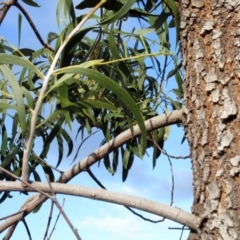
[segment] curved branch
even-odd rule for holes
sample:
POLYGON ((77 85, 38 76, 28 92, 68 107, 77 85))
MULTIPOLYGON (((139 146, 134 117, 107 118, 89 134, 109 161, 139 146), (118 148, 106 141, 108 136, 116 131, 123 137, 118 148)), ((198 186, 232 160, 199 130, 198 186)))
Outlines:
POLYGON ((47 48, 52 52, 54 52, 54 50, 49 44, 45 43, 36 27, 33 22, 26 10, 18 3, 18 0, 9 0, 3 3, 0 3, 0 5, 4 5, 0 10, 0 26, 3 21, 7 13, 11 6, 16 6, 23 14, 26 18, 35 34, 37 38, 43 46, 47 48))
POLYGON ((22 221, 25 227, 30 240, 32 240, 31 234, 27 223, 25 219, 25 217, 22 221))
POLYGON ((22 164, 22 179, 27 182, 29 179, 29 173, 28 164, 30 153, 32 150, 33 143, 36 126, 38 114, 42 105, 44 94, 46 93, 48 86, 49 81, 56 65, 59 58, 62 52, 66 45, 70 40, 78 31, 94 12, 102 6, 107 0, 101 0, 94 8, 89 11, 86 15, 74 29, 73 29, 60 46, 55 56, 54 57, 50 67, 47 73, 44 77, 44 79, 43 84, 33 111, 32 110, 32 115, 30 125, 30 129, 27 142, 26 143, 26 147, 24 148, 22 164))
MULTIPOLYGON (((115 138, 108 142, 85 158, 68 170, 59 178, 57 182, 62 183, 66 183, 72 179, 75 176, 85 170, 108 154, 109 154, 114 150, 118 148, 129 141, 133 138, 139 136, 141 133, 137 124, 134 128, 133 135, 129 129, 120 134, 115 138)), ((149 132, 162 127, 175 124, 182 122, 182 116, 183 110, 176 110, 174 111, 157 116, 145 121, 145 125, 148 132, 149 132)), ((43 203, 47 198, 38 194, 37 194, 30 197, 23 205, 22 209, 27 207, 25 206, 31 206, 28 211, 25 215, 29 213, 35 209, 38 205, 43 203)), ((23 218, 23 214, 19 215, 10 218, 3 223, 0 227, 0 232, 4 230, 15 223, 19 222, 23 218)), ((15 224, 13 228, 16 226, 15 224)))
POLYGON ((25 9, 24 9, 17 1, 14 5, 21 11, 27 20, 35 34, 37 38, 44 47, 48 49, 52 52, 54 52, 54 50, 49 44, 45 43, 36 27, 31 18, 25 9))
MULTIPOLYGON (((189 227, 194 230, 198 230, 199 218, 185 211, 178 208, 138 197, 126 194, 119 193, 102 189, 98 189, 73 185, 67 185, 59 183, 51 183, 52 188, 54 193, 71 195, 72 196, 79 196, 92 199, 94 200, 98 200, 125 206, 131 207, 157 215, 161 216, 179 223, 189 227)), ((17 182, 10 182, 2 181, 0 187, 0 191, 22 191, 26 190, 30 192, 36 191, 31 188, 27 187, 27 188, 23 187, 21 183, 17 182)), ((46 183, 32 182, 31 186, 46 193, 52 194, 48 184, 46 183)), ((25 213, 29 213, 29 211, 32 207, 30 202, 25 208, 25 213)), ((1 225, 0 232, 4 230, 1 225)))
MULTIPOLYGON (((92 165, 110 153, 124 144, 132 140, 132 138, 139 136, 141 133, 140 129, 137 124, 133 129, 133 135, 130 129, 125 131, 117 136, 117 137, 111 140, 89 155, 76 164, 70 169, 65 172, 59 179, 57 182, 66 183, 79 173, 86 170, 92 165)), ((182 110, 177 110, 157 116, 145 121, 145 126, 147 131, 150 132, 158 128, 167 126, 182 122, 182 110)))

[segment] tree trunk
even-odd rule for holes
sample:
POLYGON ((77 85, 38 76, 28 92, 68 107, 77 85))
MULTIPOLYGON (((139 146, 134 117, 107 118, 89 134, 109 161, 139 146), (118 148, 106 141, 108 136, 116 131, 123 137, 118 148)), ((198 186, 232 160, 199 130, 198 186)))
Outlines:
POLYGON ((198 233, 191 232, 189 236, 190 240, 207 239, 211 240, 220 239, 227 240, 240 239, 240 171, 239 167, 240 159, 240 48, 240 0, 179 0, 178 4, 181 12, 181 46, 185 79, 184 87, 185 93, 184 125, 191 152, 193 173, 194 197, 192 212, 202 219, 198 233))

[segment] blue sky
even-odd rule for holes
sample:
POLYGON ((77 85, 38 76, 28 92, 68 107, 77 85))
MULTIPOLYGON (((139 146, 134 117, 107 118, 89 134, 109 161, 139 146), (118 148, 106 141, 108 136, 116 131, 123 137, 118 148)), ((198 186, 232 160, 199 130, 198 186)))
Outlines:
MULTIPOLYGON (((117 205, 75 197, 58 195, 59 203, 65 197, 65 204, 64 209, 72 222, 84 240, 106 240, 110 239, 119 240, 141 240, 146 239, 157 240, 161 239, 166 240, 172 240, 179 239, 180 235, 180 231, 176 230, 168 230, 168 227, 178 227, 179 225, 170 221, 166 220, 162 223, 155 224, 144 221, 131 213, 123 207, 117 205)), ((145 156, 143 160, 136 159, 126 182, 122 183, 121 178, 121 169, 112 177, 101 163, 100 166, 94 165, 91 169, 94 173, 109 190, 118 191, 124 193, 131 194, 167 204, 170 202, 171 186, 171 177, 169 165, 167 158, 162 155, 158 160, 156 168, 152 170, 151 156, 149 157, 145 156)), ((190 160, 176 160, 172 159, 175 180, 174 201, 174 206, 190 211, 190 207, 192 202, 192 176, 190 160)), ((29 8, 23 3, 40 32, 45 41, 49 31, 58 32, 58 28, 56 22, 56 5, 58 1, 38 1, 42 8, 29 8)), ((37 214, 30 214, 26 219, 32 234, 33 240, 43 239, 50 209, 50 201, 48 201, 37 214)), ((12 7, 0 28, 0 35, 16 46, 18 37, 18 26, 17 22, 19 11, 12 7)), ((189 155, 189 149, 186 142, 182 145, 181 144, 183 133, 182 129, 172 126, 171 133, 165 145, 167 152, 173 155, 189 155)), ((14 197, 5 201, 0 207, 1 217, 16 212, 27 197, 18 193, 12 193, 14 197)), ((21 47, 40 47, 40 44, 23 16, 21 47)), ((61 216, 51 239, 66 239, 70 240, 75 239, 75 237, 61 216)), ((99 133, 96 136, 89 139, 83 146, 76 161, 78 161, 99 147, 102 137, 99 133)), ((87 173, 82 173, 73 179, 70 183, 77 184, 84 186, 97 187, 87 173)), ((27 235, 22 223, 20 223, 12 239, 27 239, 27 235)), ((72 158, 65 158, 59 168, 63 171, 71 168, 72 158)), ((53 146, 47 160, 51 163, 56 163, 56 156, 53 146)), ((142 213, 145 216, 155 220, 160 218, 153 215, 142 213)), ((59 211, 54 207, 53 223, 59 211)), ((186 239, 189 231, 185 231, 184 237, 181 239, 186 239)), ((40 150, 41 146, 37 146, 36 151, 40 150)), ((0 236, 4 237, 4 232, 0 236)), ((172 87, 171 82, 169 87, 172 87)))

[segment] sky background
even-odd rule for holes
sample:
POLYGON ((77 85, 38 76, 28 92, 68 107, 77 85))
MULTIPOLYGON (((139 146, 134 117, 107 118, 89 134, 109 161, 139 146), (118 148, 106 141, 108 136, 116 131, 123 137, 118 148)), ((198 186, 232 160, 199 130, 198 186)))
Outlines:
MULTIPOLYGON (((153 224, 145 221, 134 215, 122 206, 77 197, 58 195, 57 198, 61 204, 65 197, 64 210, 78 231, 83 240, 106 240, 110 239, 119 240, 143 240, 147 239, 156 240, 174 240, 180 238, 181 231, 177 230, 168 230, 168 227, 181 227, 179 224, 166 220, 162 223, 153 224)), ((100 167, 96 164, 90 169, 107 189, 120 192, 134 195, 167 204, 170 204, 171 188, 171 175, 168 160, 165 156, 161 155, 154 170, 152 170, 152 161, 151 156, 146 156, 141 160, 136 158, 126 181, 122 184, 121 169, 113 176, 110 175, 101 162, 100 167)), ((174 197, 174 206, 190 211, 190 207, 192 203, 192 174, 190 160, 178 160, 172 159, 175 182, 174 197)), ((59 32, 56 19, 56 10, 57 0, 48 1, 37 0, 41 8, 29 7, 20 1, 28 12, 44 40, 46 41, 48 32, 59 32)), ((34 240, 43 239, 48 219, 51 203, 49 199, 42 207, 38 213, 29 215, 26 219, 34 240)), ((0 28, 0 35, 9 41, 13 45, 17 46, 18 42, 18 18, 19 10, 12 6, 0 28)), ((189 155, 189 149, 186 141, 181 146, 181 142, 183 135, 183 130, 175 126, 172 126, 169 138, 165 144, 165 150, 170 154, 178 156, 182 156, 189 155)), ((0 206, 0 217, 16 212, 28 197, 19 193, 11 193, 14 197, 5 201, 0 206)), ((21 47, 35 48, 40 48, 41 46, 23 15, 22 26, 22 30, 21 47)), ((64 239, 73 240, 75 237, 61 215, 51 240, 64 239)), ((84 143, 76 161, 80 160, 98 148, 103 138, 101 134, 97 134, 84 143)), ((85 186, 94 187, 98 188, 95 182, 89 177, 87 173, 82 173, 73 179, 70 183, 85 186)), ((19 224, 12 238, 13 240, 28 239, 28 236, 22 223, 19 224)), ((68 169, 72 166, 72 157, 63 160, 59 168, 64 171, 68 169)), ((56 163, 56 154, 53 145, 47 159, 52 164, 56 163)), ((149 214, 141 213, 146 217, 157 220, 162 218, 149 214)), ((58 210, 54 208, 52 224, 50 230, 58 214, 58 210)), ((188 235, 188 231, 185 231, 182 239, 185 240, 188 235)), ((173 82, 169 81, 168 89, 173 86, 173 82)), ((42 146, 38 145, 36 151, 40 151, 42 146)), ((75 136, 76 129, 73 130, 72 136, 75 136)), ((136 22, 133 19, 131 28, 136 22)), ((3 232, 0 236, 0 239, 4 236, 3 232)), ((82 14, 78 10, 77 15, 82 14)), ((81 141, 79 137, 77 141, 81 141)), ((75 144, 78 146, 79 142, 75 144)))

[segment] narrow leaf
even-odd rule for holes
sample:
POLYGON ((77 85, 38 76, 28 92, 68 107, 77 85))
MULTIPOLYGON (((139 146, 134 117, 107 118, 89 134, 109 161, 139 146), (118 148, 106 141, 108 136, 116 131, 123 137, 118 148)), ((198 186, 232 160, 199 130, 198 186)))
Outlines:
POLYGON ((76 73, 87 76, 87 77, 92 79, 98 82, 104 87, 105 87, 114 93, 125 106, 131 111, 140 127, 142 135, 141 142, 142 140, 143 150, 143 155, 145 152, 147 141, 147 134, 142 115, 136 103, 127 91, 126 91, 110 78, 102 74, 97 71, 91 69, 87 69, 76 66, 71 66, 73 67, 69 67, 58 70, 55 71, 55 74, 68 73, 76 73))
POLYGON ((18 16, 18 49, 20 46, 21 32, 22 20, 22 16, 20 13, 18 16))
POLYGON ((9 83, 11 86, 16 102, 18 115, 19 117, 19 122, 22 130, 23 136, 25 135, 26 127, 25 123, 26 115, 25 106, 23 98, 21 89, 13 74, 10 70, 6 65, 0 65, 0 69, 7 78, 9 83))
POLYGON ((37 3, 32 0, 22 0, 25 4, 35 7, 39 7, 41 6, 37 4, 37 3))
POLYGON ((40 71, 39 71, 37 67, 34 66, 31 62, 26 59, 23 59, 17 56, 7 54, 3 53, 0 53, 0 63, 3 64, 12 64, 24 67, 28 69, 30 69, 34 72, 42 79, 44 79, 44 77, 40 71))

